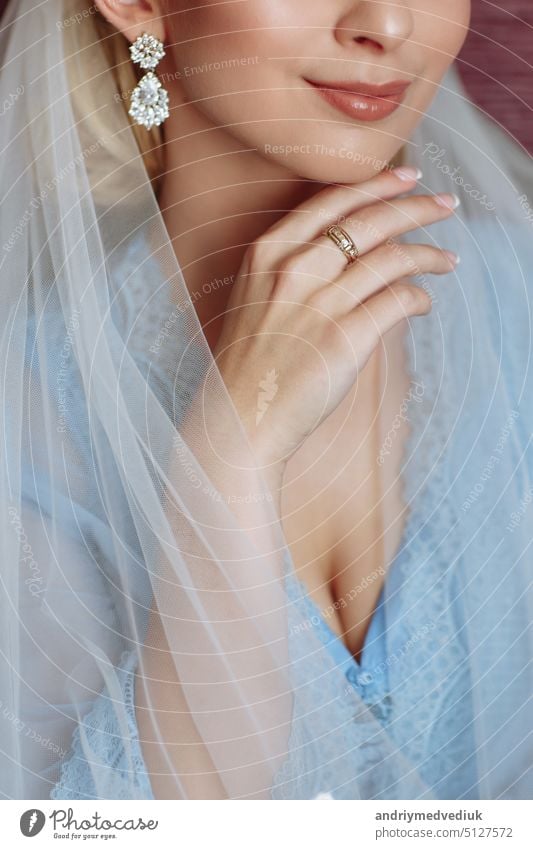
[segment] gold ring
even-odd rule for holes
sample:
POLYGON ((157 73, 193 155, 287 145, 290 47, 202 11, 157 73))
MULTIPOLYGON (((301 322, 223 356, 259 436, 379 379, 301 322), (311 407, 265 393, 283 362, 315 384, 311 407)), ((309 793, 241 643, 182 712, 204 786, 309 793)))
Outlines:
POLYGON ((335 224, 330 226, 324 231, 323 235, 327 236, 342 252, 346 258, 349 266, 359 258, 359 250, 350 236, 341 226, 335 224))

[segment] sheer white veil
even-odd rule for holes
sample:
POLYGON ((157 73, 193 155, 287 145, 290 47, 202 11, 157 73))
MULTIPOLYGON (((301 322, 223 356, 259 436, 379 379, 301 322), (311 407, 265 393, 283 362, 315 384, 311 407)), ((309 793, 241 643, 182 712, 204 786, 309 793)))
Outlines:
POLYGON ((387 728, 344 677, 310 619, 278 518, 203 335, 104 51, 85 40, 91 28, 76 24, 77 50, 64 37, 70 5, 56 0, 11 0, 0 31, 0 273, 0 364, 2 466, 0 476, 0 793, 3 798, 49 798, 74 740, 86 757, 96 798, 143 797, 122 674, 127 663, 137 670, 138 723, 154 793, 160 798, 310 798, 327 791, 337 798, 432 798, 456 793, 458 765, 468 771, 461 790, 465 798, 528 798, 532 792, 531 631, 532 498, 531 261, 533 257, 532 168, 527 156, 468 102, 453 71, 406 149, 407 160, 421 164, 429 190, 456 190, 463 202, 460 215, 435 230, 435 240, 460 251, 463 261, 453 285, 440 290, 432 315, 413 322, 409 350, 412 375, 426 387, 422 403, 414 405, 411 438, 403 470, 410 517, 402 545, 415 553, 388 574, 383 602, 391 625, 399 615, 408 640, 430 619, 433 625, 422 639, 428 663, 412 669, 409 651, 389 668, 395 723, 387 728), (115 722, 112 732, 91 729, 86 719, 103 691, 115 722), (428 741, 442 711, 450 713, 447 748, 428 759, 428 741), (452 697, 466 692, 467 713, 456 716, 452 697), (111 754, 121 747, 127 767, 119 772, 111 754))

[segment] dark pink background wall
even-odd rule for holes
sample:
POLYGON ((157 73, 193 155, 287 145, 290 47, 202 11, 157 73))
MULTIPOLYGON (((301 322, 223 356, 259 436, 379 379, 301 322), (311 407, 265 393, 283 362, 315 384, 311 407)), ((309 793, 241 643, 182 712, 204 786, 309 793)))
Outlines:
POLYGON ((533 0, 473 0, 473 13, 471 31, 459 59, 459 67, 470 95, 487 113, 491 114, 533 153, 533 0))
MULTIPOLYGON (((473 13, 472 30, 459 59, 459 65, 470 95, 486 112, 494 116, 513 135, 533 153, 533 0, 473 0, 473 13)), ((7 4, 5 0, 0 0, 0 15, 7 4)))

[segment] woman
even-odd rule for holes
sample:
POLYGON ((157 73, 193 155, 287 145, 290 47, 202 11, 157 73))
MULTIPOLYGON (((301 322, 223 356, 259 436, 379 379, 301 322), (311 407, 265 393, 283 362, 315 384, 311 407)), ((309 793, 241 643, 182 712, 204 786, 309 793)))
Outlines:
POLYGON ((3 250, 3 431, 7 460, 3 475, 2 793, 14 798, 316 798, 527 798, 532 789, 530 693, 531 424, 528 190, 531 164, 467 104, 452 74, 432 101, 468 30, 468 1, 381 4, 346 0, 314 5, 299 0, 226 4, 177 0, 97 0, 96 4, 12 1, 2 42, 3 92, 15 92, 3 118, 3 185, 8 184, 0 215, 3 250))

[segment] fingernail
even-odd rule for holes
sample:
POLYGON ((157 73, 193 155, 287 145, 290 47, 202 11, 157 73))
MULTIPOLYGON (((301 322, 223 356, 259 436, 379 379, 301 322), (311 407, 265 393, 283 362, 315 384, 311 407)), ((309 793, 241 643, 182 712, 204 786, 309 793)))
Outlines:
POLYGON ((419 180, 423 176, 422 171, 418 168, 413 167, 409 166, 401 166, 393 169, 392 168, 392 172, 402 180, 405 181, 419 180))
POLYGON ((441 206, 449 209, 453 209, 457 208, 460 204, 460 200, 457 195, 453 194, 440 194, 434 196, 434 199, 437 204, 441 206))
POLYGON ((454 266, 458 265, 461 261, 461 260, 460 256, 453 252, 448 250, 444 251, 450 260, 454 265, 454 266))

